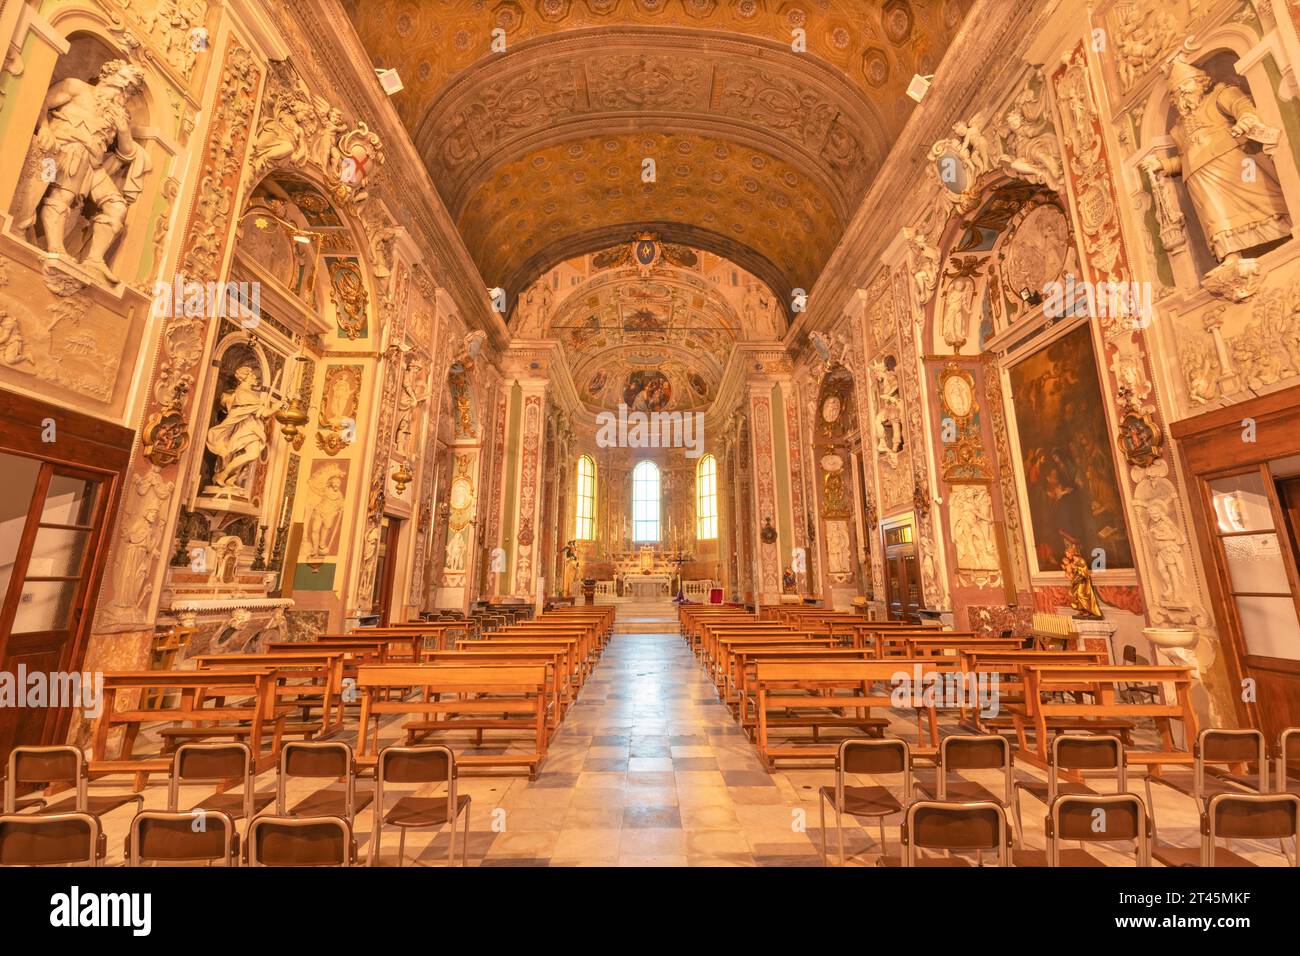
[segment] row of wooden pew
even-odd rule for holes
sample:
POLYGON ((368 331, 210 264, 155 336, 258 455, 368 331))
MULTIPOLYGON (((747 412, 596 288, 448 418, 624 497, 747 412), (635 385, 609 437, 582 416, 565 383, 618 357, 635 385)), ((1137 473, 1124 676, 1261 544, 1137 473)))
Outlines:
POLYGON ((1051 739, 1059 733, 1076 732, 1114 734, 1131 746, 1138 721, 1151 720, 1159 740, 1157 749, 1131 750, 1131 759, 1159 773, 1162 767, 1188 765, 1198 724, 1189 698, 1194 675, 1190 667, 1112 665, 1095 652, 1024 650, 1019 639, 890 622, 867 622, 857 615, 803 606, 775 606, 750 613, 743 609, 684 604, 679 610, 680 629, 724 701, 753 740, 765 765, 772 769, 778 760, 833 761, 834 746, 821 741, 821 731, 830 728, 879 736, 890 721, 871 710, 908 709, 916 714, 919 741, 913 752, 923 760, 933 756, 939 746, 938 710, 955 711, 961 727, 980 733, 1014 733, 1018 758, 1045 768, 1051 739), (1161 689, 1144 700, 1128 691, 1132 686, 1161 689))
POLYGON ((112 672, 105 674, 103 707, 93 733, 89 768, 93 775, 132 773, 139 791, 152 773, 166 773, 172 751, 181 743, 208 740, 239 740, 254 752, 257 773, 275 765, 285 737, 311 739, 338 735, 355 718, 359 764, 375 761, 379 720, 398 713, 414 718, 407 730, 408 742, 468 731, 482 750, 484 731, 521 731, 530 743, 514 752, 496 745, 489 752, 464 754, 464 766, 522 767, 534 775, 552 736, 613 633, 612 606, 560 608, 471 638, 465 621, 425 621, 319 636, 311 642, 273 643, 262 653, 207 655, 194 659, 194 670, 112 672), (161 723, 162 753, 144 757, 134 753, 143 726, 161 723), (146 691, 160 695, 160 707, 135 707, 132 699, 146 691))

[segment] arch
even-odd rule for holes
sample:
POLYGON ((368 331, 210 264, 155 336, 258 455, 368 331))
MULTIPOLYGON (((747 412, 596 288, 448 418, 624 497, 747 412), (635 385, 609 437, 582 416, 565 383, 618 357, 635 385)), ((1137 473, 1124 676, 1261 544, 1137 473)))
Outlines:
POLYGON ((704 454, 696 466, 696 528, 698 540, 717 540, 718 534, 717 463, 713 454, 704 454))
POLYGON ((585 454, 579 457, 576 468, 576 492, 574 534, 575 540, 588 541, 595 540, 596 466, 592 457, 585 454))
POLYGON ((640 462, 635 466, 632 476, 632 511, 633 541, 640 543, 660 542, 661 538, 660 520, 661 508, 661 489, 659 468, 654 462, 647 459, 640 462))

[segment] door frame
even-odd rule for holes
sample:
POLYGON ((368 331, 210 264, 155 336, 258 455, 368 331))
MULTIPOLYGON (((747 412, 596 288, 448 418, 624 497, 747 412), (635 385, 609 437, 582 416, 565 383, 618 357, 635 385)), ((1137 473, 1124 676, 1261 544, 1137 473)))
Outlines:
MULTIPOLYGON (((1250 656, 1231 596, 1231 587, 1226 566, 1219 559, 1219 546, 1209 483, 1215 479, 1267 467, 1268 462, 1300 455, 1300 385, 1172 423, 1170 428, 1188 486, 1191 517, 1195 533, 1231 686, 1240 687, 1244 678, 1251 676, 1250 656), (1254 421, 1254 442, 1242 441, 1244 421, 1254 421)), ((1275 488, 1269 493, 1275 528, 1281 542, 1284 565, 1300 612, 1300 585, 1292 548, 1285 543, 1292 532, 1279 508, 1275 488)), ((1234 691, 1231 695, 1240 725, 1261 728, 1264 722, 1258 702, 1241 700, 1243 695, 1234 691)), ((1300 666, 1296 666, 1296 679, 1300 682, 1300 666)))
MULTIPOLYGON (((132 429, 0 388, 0 452, 26 457, 75 472, 101 483, 101 498, 96 504, 97 535, 83 560, 85 569, 82 588, 71 614, 75 617, 59 667, 68 672, 82 670, 109 551, 135 435, 132 429), (56 431, 56 441, 45 442, 42 437, 51 422, 56 431)), ((46 719, 39 744, 59 743, 67 736, 71 719, 71 709, 56 709, 54 720, 46 719)), ((9 629, 16 609, 8 606, 7 595, 0 615, 0 666, 9 655, 11 636, 9 629)), ((39 514, 33 515, 37 494, 33 495, 19 553, 32 547, 39 514)), ((37 487, 42 501, 50 470, 43 468, 37 487)), ((20 577, 15 573, 10 590, 20 585, 20 577)))

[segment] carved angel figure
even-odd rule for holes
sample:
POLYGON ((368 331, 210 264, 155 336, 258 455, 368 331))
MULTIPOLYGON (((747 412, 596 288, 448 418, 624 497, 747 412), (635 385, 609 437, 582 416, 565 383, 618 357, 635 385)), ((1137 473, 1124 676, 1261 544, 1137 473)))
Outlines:
POLYGON ((255 137, 251 152, 252 166, 260 171, 274 164, 286 161, 295 166, 302 166, 308 157, 309 144, 319 125, 315 112, 304 94, 297 90, 283 90, 272 93, 267 117, 255 137))
POLYGON ((1000 131, 1005 148, 999 162, 1006 171, 1026 180, 1046 187, 1059 193, 1062 189, 1063 166, 1060 156, 1059 144, 1044 113, 1041 95, 1028 86, 1017 96, 1012 108, 1004 115, 1000 131))
POLYGON ((20 234, 33 226, 39 216, 48 253, 67 256, 65 241, 70 217, 89 199, 94 204, 95 214, 90 220, 90 240, 81 264, 98 271, 110 285, 119 283, 104 259, 124 227, 128 206, 138 198, 151 165, 145 150, 132 139, 128 103, 142 91, 146 77, 140 68, 123 60, 110 60, 101 66, 96 85, 71 77, 52 86, 45 99, 35 137, 41 174, 24 183, 17 205, 14 227, 20 234))

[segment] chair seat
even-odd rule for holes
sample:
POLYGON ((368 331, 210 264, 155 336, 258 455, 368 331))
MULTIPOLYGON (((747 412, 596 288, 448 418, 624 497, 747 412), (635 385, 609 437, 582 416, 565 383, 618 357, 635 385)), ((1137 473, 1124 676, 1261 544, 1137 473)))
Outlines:
MULTIPOLYGON (((887 787, 871 785, 873 786, 847 786, 843 788, 844 805, 840 808, 841 812, 854 816, 879 817, 899 812, 904 808, 887 787)), ((835 787, 824 787, 819 788, 822 796, 834 806, 836 797, 835 787)))
MULTIPOLYGON (((1005 797, 997 795, 981 784, 966 780, 948 780, 944 800, 956 802, 992 802, 1000 805, 1004 804, 1005 797)), ((922 769, 916 773, 917 781, 916 788, 929 799, 938 799, 938 790, 936 774, 922 769)))
MULTIPOLYGON (((448 802, 446 797, 412 797, 402 797, 388 812, 385 817, 385 824, 404 827, 428 827, 444 825, 447 821, 448 802)), ((467 795, 458 795, 455 815, 459 816, 471 798, 467 795)))
MULTIPOLYGON (((236 820, 242 819, 244 814, 244 799, 241 793, 229 792, 214 795, 195 805, 192 809, 200 809, 208 811, 224 811, 236 820)), ((275 801, 275 795, 271 793, 258 794, 256 792, 253 796, 253 815, 256 815, 275 801)))
MULTIPOLYGON (((1048 801, 1049 786, 1047 781, 1029 780, 1022 780, 1015 783, 1014 788, 1017 795, 1023 791, 1046 805, 1048 801)), ((1086 795, 1095 795, 1096 791, 1087 785, 1068 781, 1060 781, 1057 787, 1057 794, 1086 795)))
MULTIPOLYGON (((345 817, 346 803, 346 792, 340 789, 322 788, 303 799, 289 809, 289 816, 328 816, 345 817)), ((374 797, 373 791, 357 791, 354 796, 353 813, 359 812, 370 805, 374 797)))
MULTIPOLYGON (((1250 777, 1237 777, 1229 773, 1215 774, 1208 772, 1204 775, 1203 788, 1203 797, 1207 799, 1221 793, 1243 793, 1243 787, 1250 792, 1258 792, 1250 777), (1237 780, 1250 781, 1240 785, 1237 780)), ((1153 773, 1149 777, 1150 782, 1162 784, 1189 797, 1195 796, 1195 776, 1193 771, 1171 770, 1158 775, 1153 773)))
MULTIPOLYGON (((915 860, 914 867, 919 868, 971 868, 973 864, 964 859, 953 857, 922 857, 915 860)), ((903 866, 902 858, 898 856, 882 856, 879 860, 877 865, 887 867, 899 867, 903 866)))
MULTIPOLYGON (((1201 852, 1199 847, 1184 847, 1156 845, 1151 853, 1153 859, 1169 867, 1201 867, 1201 852)), ((1215 868, 1232 868, 1239 867, 1254 868, 1260 865, 1243 857, 1226 847, 1218 846, 1215 850, 1215 868)))
MULTIPOLYGON (((118 795, 88 796, 86 811, 95 816, 102 816, 124 806, 134 804, 137 811, 143 807, 144 796, 138 792, 118 795)), ((39 812, 43 815, 72 812, 77 811, 75 795, 47 806, 39 812)))
MULTIPOLYGON (((1076 848, 1062 848, 1059 855, 1061 867, 1106 867, 1105 863, 1083 850, 1076 848)), ((1012 849, 1012 862, 1014 866, 1023 867, 1049 867, 1048 854, 1046 850, 1012 849)))

